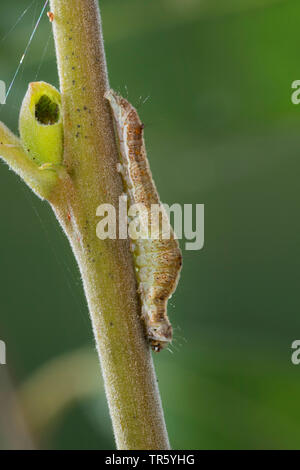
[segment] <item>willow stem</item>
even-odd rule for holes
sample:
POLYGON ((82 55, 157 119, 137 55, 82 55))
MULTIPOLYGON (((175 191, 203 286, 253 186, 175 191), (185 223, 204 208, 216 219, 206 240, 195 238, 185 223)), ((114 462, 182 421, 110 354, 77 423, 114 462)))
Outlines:
POLYGON ((110 110, 104 94, 109 88, 98 2, 94 0, 50 0, 61 90, 64 128, 64 164, 67 172, 61 175, 61 183, 50 199, 53 208, 69 239, 79 266, 87 299, 102 370, 116 442, 119 449, 168 449, 169 445, 157 383, 149 347, 146 341, 140 315, 140 307, 132 258, 128 240, 101 240, 97 238, 96 231, 97 220, 96 209, 101 203, 109 203, 117 208, 119 197, 123 192, 122 181, 117 171, 118 153, 110 110))

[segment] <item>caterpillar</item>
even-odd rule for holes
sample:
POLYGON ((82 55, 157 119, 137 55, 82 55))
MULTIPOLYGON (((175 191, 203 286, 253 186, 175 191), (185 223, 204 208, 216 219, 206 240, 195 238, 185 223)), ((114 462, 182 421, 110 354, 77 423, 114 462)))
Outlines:
POLYGON ((145 323, 146 332, 150 345, 154 351, 158 352, 167 346, 172 341, 172 327, 167 314, 167 304, 168 300, 176 288, 178 281, 182 264, 182 257, 178 242, 174 234, 164 207, 161 202, 153 180, 146 153, 143 134, 144 127, 135 108, 125 99, 110 89, 105 95, 110 104, 118 140, 120 157, 119 170, 122 176, 124 188, 127 196, 129 205, 142 205, 146 208, 148 217, 144 217, 142 213, 138 215, 141 229, 140 233, 148 233, 151 225, 151 237, 142 237, 131 241, 133 256, 136 269, 138 286, 142 307, 142 317, 145 323), (154 225, 157 236, 153 237, 153 218, 149 216, 151 209, 154 205, 158 206, 163 220, 163 229, 160 223, 154 225))

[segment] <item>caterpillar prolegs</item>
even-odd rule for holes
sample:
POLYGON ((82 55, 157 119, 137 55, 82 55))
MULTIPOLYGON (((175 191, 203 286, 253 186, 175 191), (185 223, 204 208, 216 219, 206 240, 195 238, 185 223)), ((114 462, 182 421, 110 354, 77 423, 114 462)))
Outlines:
POLYGON ((138 287, 142 305, 142 315, 145 322, 148 339, 153 350, 158 352, 169 344, 172 339, 172 327, 167 315, 167 304, 168 300, 176 288, 178 281, 182 263, 182 257, 178 242, 174 234, 164 207, 161 203, 153 180, 146 153, 143 135, 143 127, 136 109, 126 100, 111 90, 104 95, 109 101, 112 111, 119 143, 120 163, 119 168, 122 175, 124 187, 128 200, 129 206, 142 205, 146 210, 145 218, 142 211, 138 214, 141 234, 146 235, 131 241, 132 248, 137 275, 138 287), (163 221, 154 223, 150 213, 153 207, 158 207, 163 221))

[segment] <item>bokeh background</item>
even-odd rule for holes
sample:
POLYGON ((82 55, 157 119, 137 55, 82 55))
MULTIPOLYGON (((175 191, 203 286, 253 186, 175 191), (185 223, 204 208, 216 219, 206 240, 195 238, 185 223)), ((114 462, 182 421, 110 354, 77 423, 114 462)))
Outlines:
MULTIPOLYGON (((300 108, 291 103, 291 83, 300 78, 299 27, 300 3, 296 0, 100 0, 111 85, 137 105, 145 126, 147 149, 153 173, 163 202, 205 203, 205 247, 200 251, 185 251, 183 246, 184 265, 180 284, 169 304, 169 315, 175 328, 173 354, 165 351, 154 357, 171 442, 174 449, 300 449, 300 368, 291 363, 291 343, 300 337, 299 280, 300 253, 299 232, 300 108)), ((114 442, 85 300, 78 271, 70 249, 48 205, 39 201, 2 162, 0 168, 0 338, 7 344, 7 366, 0 366, 0 448, 85 449, 113 449, 114 442)), ((50 24, 45 14, 6 104, 0 107, 0 118, 16 132, 19 108, 29 81, 44 80, 58 86, 56 63, 50 24)), ((10 83, 42 7, 42 0, 0 2, 0 79, 10 83), (28 12, 21 18, 22 12, 29 6, 28 12)))

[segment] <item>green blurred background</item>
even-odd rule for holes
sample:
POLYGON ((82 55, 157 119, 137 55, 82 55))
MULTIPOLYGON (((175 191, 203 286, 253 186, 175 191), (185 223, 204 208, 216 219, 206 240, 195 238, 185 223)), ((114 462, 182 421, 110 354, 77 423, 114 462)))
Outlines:
MULTIPOLYGON (((136 105, 145 124, 146 142, 151 166, 162 200, 168 203, 205 203, 205 247, 200 251, 183 251, 184 265, 179 287, 169 303, 169 315, 176 330, 172 353, 165 351, 154 357, 171 443, 175 449, 195 449, 300 448, 300 368, 291 363, 291 342, 300 337, 299 290, 300 243, 299 232, 300 108, 291 103, 291 83, 300 78, 299 27, 300 3, 293 0, 100 0, 111 86, 128 97, 136 105)), ((114 449, 114 441, 102 384, 97 372, 97 358, 79 273, 70 249, 48 205, 39 201, 2 162, 0 168, 0 338, 7 344, 7 366, 0 366, 0 448, 114 449)), ((50 24, 45 14, 6 104, 0 107, 0 118, 16 132, 19 108, 29 81, 44 80, 58 86, 55 56, 50 24)), ((0 42, 0 78, 9 85, 43 4, 37 0, 11 33, 0 42)), ((5 36, 31 0, 0 2, 0 38, 5 36)))

